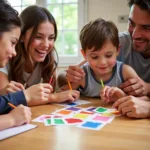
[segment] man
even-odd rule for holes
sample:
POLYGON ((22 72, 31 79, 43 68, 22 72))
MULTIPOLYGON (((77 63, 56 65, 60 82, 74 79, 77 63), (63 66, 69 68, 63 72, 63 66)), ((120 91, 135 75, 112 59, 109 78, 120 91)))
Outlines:
MULTIPOLYGON (((149 98, 147 97, 139 97, 135 98, 134 96, 139 96, 150 95, 150 61, 150 0, 129 0, 130 11, 129 16, 128 28, 128 32, 120 34, 120 43, 121 47, 119 57, 118 55, 118 60, 122 61, 127 64, 133 67, 135 71, 136 71, 140 78, 134 78, 127 81, 121 85, 121 88, 129 95, 135 95, 133 96, 128 96, 118 100, 118 101, 114 103, 114 107, 115 107, 124 114, 130 117, 141 118, 146 118, 150 116, 150 105, 149 98)), ((65 80, 64 81, 65 78, 71 82, 76 82, 80 80, 85 75, 84 71, 80 68, 79 67, 80 65, 76 66, 69 66, 66 76, 65 73, 58 76, 58 85, 61 86, 64 84, 65 80)))
MULTIPOLYGON (((121 33, 120 36, 120 42, 122 49, 121 47, 120 54, 118 58, 118 59, 131 66, 132 66, 139 76, 142 79, 146 82, 150 82, 150 31, 150 1, 148 0, 130 0, 129 3, 130 9, 128 27, 128 33, 121 33)), ((144 83, 142 80, 138 79, 131 79, 123 84, 121 87, 123 88, 126 93, 133 95, 149 95, 150 93, 150 84, 144 83)))

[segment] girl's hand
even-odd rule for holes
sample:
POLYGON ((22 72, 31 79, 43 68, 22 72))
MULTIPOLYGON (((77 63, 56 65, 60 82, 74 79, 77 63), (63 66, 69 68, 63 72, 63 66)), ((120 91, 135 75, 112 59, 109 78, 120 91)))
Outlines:
POLYGON ((11 120, 12 120, 12 126, 17 126, 27 123, 29 123, 31 119, 31 109, 28 107, 21 105, 18 106, 14 109, 7 115, 9 115, 11 120))
POLYGON ((106 102, 114 102, 118 99, 123 97, 127 95, 120 89, 116 87, 112 87, 106 86, 100 91, 100 96, 103 101, 106 102))
POLYGON ((46 83, 40 83, 36 85, 34 85, 25 90, 24 91, 24 92, 28 105, 31 105, 29 106, 34 105, 45 104, 49 102, 49 96, 53 90, 52 86, 50 84, 46 83))
POLYGON ((51 100, 49 101, 54 102, 59 102, 57 103, 61 102, 59 103, 66 101, 74 102, 74 100, 75 102, 78 98, 79 100, 80 92, 76 90, 69 90, 65 91, 58 93, 51 94, 50 97, 51 100))
POLYGON ((6 93, 11 93, 19 91, 24 90, 24 86, 20 83, 13 81, 9 81, 11 82, 7 85, 6 89, 6 93))

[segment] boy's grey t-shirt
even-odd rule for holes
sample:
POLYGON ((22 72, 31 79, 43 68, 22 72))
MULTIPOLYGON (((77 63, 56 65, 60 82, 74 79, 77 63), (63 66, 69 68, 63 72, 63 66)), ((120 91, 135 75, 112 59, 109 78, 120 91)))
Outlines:
MULTIPOLYGON (((79 90, 84 96, 93 97, 100 97, 100 90, 102 87, 100 81, 99 81, 96 79, 93 71, 90 67, 88 61, 87 63, 82 66, 82 67, 84 70, 86 75, 85 78, 85 86, 84 88, 80 87, 79 90)), ((117 62, 113 70, 113 73, 111 77, 108 81, 104 82, 105 85, 110 86, 114 86, 118 87, 120 84, 124 82, 123 76, 122 73, 122 69, 123 63, 118 61, 117 62)))
POLYGON ((121 61, 126 64, 129 65, 135 70, 139 77, 140 77, 146 82, 150 82, 150 58, 146 59, 144 59, 142 55, 138 52, 135 51, 132 46, 132 40, 129 33, 128 32, 124 32, 119 34, 120 45, 121 45, 120 53, 117 59, 120 61, 121 61))

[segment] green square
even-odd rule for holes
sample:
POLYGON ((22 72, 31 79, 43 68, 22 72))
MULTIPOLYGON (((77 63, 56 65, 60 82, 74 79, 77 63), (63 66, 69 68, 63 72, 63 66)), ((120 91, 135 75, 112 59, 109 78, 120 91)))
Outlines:
POLYGON ((65 124, 63 120, 61 119, 54 119, 54 124, 59 124, 57 125, 61 124, 65 124))
POLYGON ((102 107, 98 108, 97 107, 96 112, 100 112, 99 113, 107 111, 107 109, 105 108, 100 108, 102 107))
POLYGON ((51 123, 51 119, 48 119, 46 120, 48 125, 52 124, 51 123))

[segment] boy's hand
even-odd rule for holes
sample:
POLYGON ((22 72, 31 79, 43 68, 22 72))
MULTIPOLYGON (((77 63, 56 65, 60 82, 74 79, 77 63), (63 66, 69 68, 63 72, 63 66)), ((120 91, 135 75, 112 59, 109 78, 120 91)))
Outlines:
POLYGON ((114 102, 118 99, 124 97, 126 94, 120 89, 116 87, 112 87, 106 86, 100 91, 100 96, 103 101, 106 102, 114 102))
POLYGON ((77 66, 69 66, 69 67, 66 71, 66 79, 71 82, 79 82, 84 78, 85 74, 82 68, 81 68, 77 66))
POLYGON ((143 96, 148 94, 148 84, 143 81, 143 80, 138 77, 137 78, 133 78, 128 80, 122 84, 121 84, 120 88, 129 95, 138 96, 143 96))

